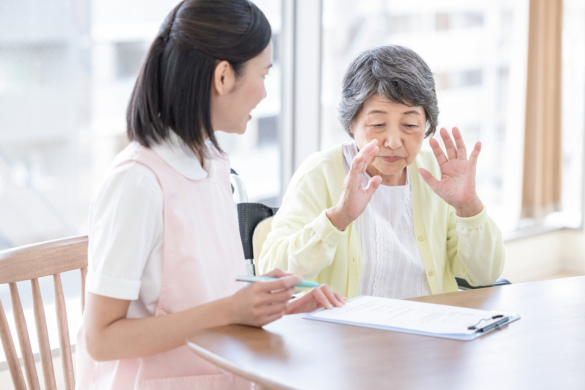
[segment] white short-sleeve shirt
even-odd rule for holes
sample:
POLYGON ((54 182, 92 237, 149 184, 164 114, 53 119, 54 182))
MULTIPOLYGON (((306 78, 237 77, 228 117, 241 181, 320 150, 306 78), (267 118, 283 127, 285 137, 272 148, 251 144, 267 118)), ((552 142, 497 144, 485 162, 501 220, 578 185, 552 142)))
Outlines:
MULTIPOLYGON (((162 274, 163 250, 163 194, 156 177, 152 171, 140 163, 130 162, 117 166, 115 162, 91 203, 89 213, 89 246, 88 250, 89 262, 86 286, 87 291, 99 295, 131 301, 128 311, 127 317, 134 318, 153 316, 159 298, 162 274)), ((180 138, 172 130, 167 141, 151 146, 153 150, 168 164, 183 175, 193 180, 202 179, 213 174, 212 160, 205 160, 206 171, 192 151, 186 147, 180 138)), ((137 143, 133 142, 127 148, 137 147, 137 143)))

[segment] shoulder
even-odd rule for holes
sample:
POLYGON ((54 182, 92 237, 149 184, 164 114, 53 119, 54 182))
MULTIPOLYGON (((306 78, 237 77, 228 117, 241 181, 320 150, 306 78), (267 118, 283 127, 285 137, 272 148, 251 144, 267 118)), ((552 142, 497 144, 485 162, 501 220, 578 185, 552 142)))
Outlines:
POLYGON ((154 172, 144 165, 135 161, 127 161, 111 168, 101 184, 92 202, 92 208, 108 208, 121 203, 135 204, 144 202, 153 207, 162 204, 162 190, 154 172), (135 202, 140 199, 142 202, 135 202))

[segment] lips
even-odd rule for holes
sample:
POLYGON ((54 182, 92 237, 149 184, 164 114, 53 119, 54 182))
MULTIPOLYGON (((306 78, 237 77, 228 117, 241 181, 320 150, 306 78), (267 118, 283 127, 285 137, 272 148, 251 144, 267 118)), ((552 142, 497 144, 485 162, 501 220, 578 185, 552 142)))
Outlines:
POLYGON ((393 163, 398 161, 404 158, 400 156, 377 156, 379 157, 384 161, 388 163, 393 163))

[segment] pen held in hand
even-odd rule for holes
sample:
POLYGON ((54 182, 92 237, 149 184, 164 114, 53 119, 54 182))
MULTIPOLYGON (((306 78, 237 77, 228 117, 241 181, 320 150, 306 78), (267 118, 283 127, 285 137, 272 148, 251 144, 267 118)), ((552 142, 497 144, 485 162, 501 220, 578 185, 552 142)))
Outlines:
MULTIPOLYGON (((279 278, 263 276, 240 275, 236 275, 236 281, 239 281, 252 283, 260 281, 271 281, 279 279, 279 278)), ((321 285, 315 281, 304 280, 294 286, 297 287, 302 287, 309 288, 318 287, 321 285)))

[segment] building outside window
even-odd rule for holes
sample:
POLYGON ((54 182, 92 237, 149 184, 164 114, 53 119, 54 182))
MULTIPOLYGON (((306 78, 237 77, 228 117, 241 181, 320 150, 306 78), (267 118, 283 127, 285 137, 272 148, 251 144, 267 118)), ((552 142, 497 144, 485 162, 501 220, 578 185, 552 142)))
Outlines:
MULTIPOLYGON (((520 221, 525 106, 527 34, 528 28, 528 1, 434 0, 401 1, 389 0, 368 0, 357 2, 349 0, 323 0, 322 107, 322 149, 349 139, 336 120, 336 107, 339 101, 342 77, 351 60, 366 48, 387 44, 396 44, 410 47, 426 61, 435 75, 440 112, 439 127, 459 127, 469 150, 477 140, 483 143, 477 171, 477 185, 479 195, 493 217, 506 234, 535 221, 520 221)), ((582 110, 576 108, 575 104, 583 105, 583 68, 584 38, 580 27, 584 14, 584 5, 577 1, 566 1, 565 5, 564 64, 563 140, 564 144, 563 212, 550 215, 545 222, 553 223, 557 226, 579 226, 581 222, 583 125, 582 110)))

